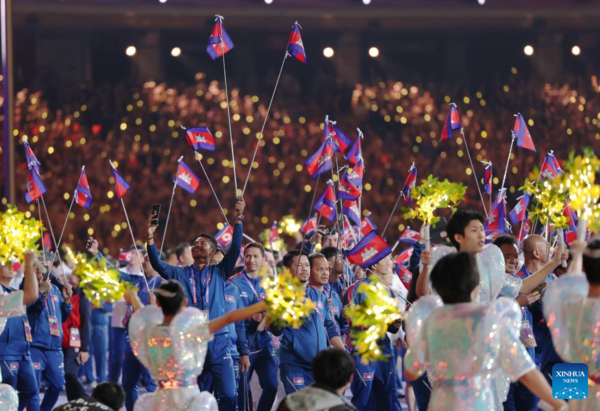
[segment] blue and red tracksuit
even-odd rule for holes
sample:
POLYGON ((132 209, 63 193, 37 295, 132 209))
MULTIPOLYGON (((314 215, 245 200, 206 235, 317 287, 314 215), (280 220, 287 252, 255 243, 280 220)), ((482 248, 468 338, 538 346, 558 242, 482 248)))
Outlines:
POLYGON ((298 391, 313 383, 312 363, 317 353, 328 348, 330 340, 335 337, 340 337, 339 331, 332 314, 326 297, 324 293, 307 285, 306 294, 315 304, 315 311, 308 316, 300 328, 286 327, 282 329, 271 327, 273 334, 281 337, 280 372, 281 379, 287 395, 298 391))
MULTIPOLYGON (((225 314, 225 305, 224 301, 225 289, 225 284, 231 275, 240 253, 242 238, 242 224, 235 224, 234 227, 231 247, 219 264, 203 266, 201 271, 197 265, 182 267, 171 266, 161 260, 155 244, 148 247, 148 254, 151 265, 163 278, 177 280, 182 284, 190 305, 201 310, 208 311, 209 320, 221 317, 225 314)), ((230 351, 230 345, 227 328, 226 327, 215 332, 213 340, 209 342, 203 373, 211 373, 214 380, 220 410, 228 411, 234 408, 236 396, 235 387, 236 386, 234 369, 230 351)), ((205 390, 206 387, 201 386, 200 390, 205 390)), ((203 380, 201 375, 198 380, 199 382, 203 380)))
MULTIPOLYGON (((26 330, 30 327, 27 315, 8 319, 4 330, 0 335, 0 371, 2 375, 2 383, 10 385, 18 392, 19 402, 18 410, 21 411, 31 402, 39 390, 30 355, 30 342, 27 341, 26 334, 26 330)), ((1 286, 4 292, 9 293, 17 291, 13 289, 1 286)))
MULTIPOLYGON (((262 391, 261 397, 258 403, 257 411, 269 411, 272 407, 276 397, 278 385, 277 372, 279 363, 273 347, 272 335, 268 330, 256 331, 259 323, 250 318, 244 321, 245 331, 250 351, 250 367, 244 377, 246 379, 240 383, 240 389, 238 399, 239 409, 246 410, 246 399, 251 400, 251 393, 248 388, 254 371, 257 373, 262 391)), ((242 307, 246 307, 258 303, 266 298, 266 293, 260 284, 262 278, 252 279, 245 270, 229 278, 229 282, 235 285, 239 290, 239 297, 242 307)))
MULTIPOLYGON (((353 394, 352 402, 360 411, 402 411, 398 396, 397 375, 395 355, 389 336, 386 334, 385 338, 378 342, 383 356, 387 358, 369 363, 365 365, 361 362, 361 358, 354 353, 356 364, 356 374, 351 385, 351 389, 353 394)), ((344 299, 347 303, 362 304, 365 298, 365 294, 357 292, 359 286, 362 282, 370 283, 370 279, 366 278, 353 284, 348 290, 344 299)))
POLYGON ((52 284, 47 295, 40 294, 38 300, 27 308, 27 314, 32 332, 32 341, 30 349, 33 366, 38 386, 40 386, 42 375, 47 383, 43 401, 39 403, 39 394, 36 394, 29 407, 29 411, 51 411, 58 400, 60 392, 65 384, 64 357, 62 350, 62 324, 70 315, 72 308, 70 303, 65 303, 60 290, 52 284), (58 335, 52 335, 50 322, 53 322, 52 328, 58 331, 58 335))

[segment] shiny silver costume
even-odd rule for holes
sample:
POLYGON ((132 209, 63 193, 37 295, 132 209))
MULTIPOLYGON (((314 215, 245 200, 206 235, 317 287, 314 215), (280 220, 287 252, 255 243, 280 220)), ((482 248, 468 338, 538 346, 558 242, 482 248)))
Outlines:
MULTIPOLYGON (((8 318, 21 316, 25 314, 25 308, 23 304, 23 291, 18 291, 10 293, 4 293, 0 288, 0 334, 4 331, 8 318)), ((16 392, 10 385, 4 384, 0 384, 0 410, 13 411, 17 411, 19 400, 16 392)), ((0 383, 2 382, 2 376, 0 372, 0 383)))
POLYGON ((162 326, 164 319, 162 311, 159 307, 151 305, 136 311, 130 320, 129 333, 132 349, 137 358, 148 368, 158 385, 158 391, 141 396, 135 405, 135 411, 184 411, 217 411, 217 402, 209 392, 200 392, 196 380, 202 371, 209 341, 212 337, 208 329, 207 316, 198 309, 189 307, 182 310, 175 316, 169 326, 162 326))

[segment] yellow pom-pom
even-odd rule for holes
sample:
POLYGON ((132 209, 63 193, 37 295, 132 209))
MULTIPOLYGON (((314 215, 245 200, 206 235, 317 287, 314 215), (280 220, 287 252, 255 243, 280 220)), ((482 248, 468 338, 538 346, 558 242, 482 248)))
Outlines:
POLYGON ((411 197, 415 200, 417 207, 413 209, 403 208, 404 218, 410 220, 415 219, 419 219, 426 225, 431 225, 439 222, 439 217, 435 217, 435 211, 439 209, 449 208, 453 211, 463 199, 466 192, 466 185, 453 183, 447 180, 441 181, 431 175, 427 179, 423 180, 422 184, 416 187, 412 190, 411 197))
POLYGON ((37 250, 37 242, 41 237, 40 231, 43 226, 41 222, 33 218, 26 219, 24 214, 18 211, 14 205, 8 205, 8 209, 0 215, 0 261, 3 265, 8 266, 14 261, 22 261, 25 251, 30 250, 37 250))
POLYGON ((283 273, 275 277, 271 277, 264 275, 267 271, 263 269, 261 286, 266 290, 266 300, 268 322, 278 327, 290 326, 294 328, 299 328, 302 324, 308 315, 314 311, 314 304, 311 299, 306 298, 305 289, 299 279, 293 276, 290 270, 286 269, 283 273))

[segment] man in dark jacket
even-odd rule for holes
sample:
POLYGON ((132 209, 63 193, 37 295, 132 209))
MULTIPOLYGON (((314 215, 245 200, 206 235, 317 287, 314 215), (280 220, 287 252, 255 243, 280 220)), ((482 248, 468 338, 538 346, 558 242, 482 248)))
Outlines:
POLYGON ((319 411, 323 410, 334 411, 357 411, 351 402, 344 397, 344 393, 352 381, 356 366, 355 362, 352 356, 343 349, 331 348, 318 353, 314 359, 312 367, 315 383, 295 393, 288 395, 279 406, 278 411, 319 411))

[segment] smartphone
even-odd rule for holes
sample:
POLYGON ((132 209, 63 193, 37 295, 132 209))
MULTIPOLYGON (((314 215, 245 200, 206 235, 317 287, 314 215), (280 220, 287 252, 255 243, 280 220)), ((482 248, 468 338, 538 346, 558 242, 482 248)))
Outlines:
POLYGON ((151 215, 151 225, 154 226, 158 226, 160 210, 161 209, 161 205, 159 204, 155 204, 154 206, 153 204, 151 215))

